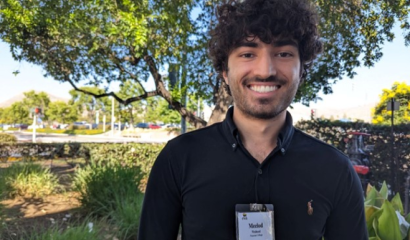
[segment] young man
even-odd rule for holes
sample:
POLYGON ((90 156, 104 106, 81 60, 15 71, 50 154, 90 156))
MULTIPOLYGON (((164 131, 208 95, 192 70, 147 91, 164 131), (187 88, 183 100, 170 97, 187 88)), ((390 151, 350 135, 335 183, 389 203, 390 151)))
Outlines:
POLYGON ((363 199, 360 182, 347 157, 336 149, 293 128, 291 116, 286 110, 292 101, 312 61, 322 49, 317 30, 317 16, 309 3, 304 0, 237 0, 220 6, 218 10, 219 23, 212 32, 209 50, 215 68, 228 86, 234 101, 234 106, 230 108, 224 121, 203 129, 182 135, 169 142, 158 157, 153 167, 147 187, 140 224, 139 240, 175 240, 181 224, 183 240, 204 239, 209 240, 230 239, 321 240, 323 236, 330 240, 363 240, 367 238, 363 199), (247 224, 248 219, 256 220, 247 224))

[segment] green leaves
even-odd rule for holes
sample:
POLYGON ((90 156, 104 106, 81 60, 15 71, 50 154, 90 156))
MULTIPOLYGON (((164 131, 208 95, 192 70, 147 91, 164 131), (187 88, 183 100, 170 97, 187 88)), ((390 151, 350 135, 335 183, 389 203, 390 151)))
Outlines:
POLYGON ((398 111, 394 111, 394 120, 395 124, 405 123, 410 123, 410 106, 408 100, 410 97, 410 86, 404 82, 395 82, 391 88, 392 89, 384 89, 380 97, 380 102, 376 106, 374 110, 373 118, 372 120, 373 124, 384 125, 391 125, 391 117, 392 111, 387 111, 387 105, 391 100, 393 98, 400 103, 400 107, 398 111))
POLYGON ((382 212, 378 218, 376 228, 377 226, 376 232, 379 237, 383 240, 383 239, 394 240, 402 240, 402 236, 400 232, 399 224, 396 213, 394 209, 389 201, 385 201, 380 211, 382 211, 382 212))
MULTIPOLYGON (((169 104, 177 106, 176 101, 170 95, 170 89, 165 86, 161 73, 172 63, 186 66, 183 79, 186 84, 188 93, 198 93, 203 100, 214 104, 223 97, 218 92, 221 85, 207 56, 207 41, 209 37, 209 30, 215 23, 214 10, 219 1, 207 1, 175 0, 171 1, 125 0, 120 1, 70 0, 61 1, 49 0, 0 0, 0 38, 10 44, 13 57, 19 61, 23 60, 43 67, 45 75, 53 77, 57 81, 69 81, 76 84, 99 86, 104 89, 131 80, 137 83, 147 80, 152 82, 158 95, 166 99, 169 104)), ((325 44, 325 50, 311 70, 307 80, 294 99, 305 104, 317 99, 319 90, 327 94, 332 94, 331 85, 344 76, 354 77, 356 68, 362 64, 370 67, 382 57, 382 44, 393 39, 392 27, 397 20, 404 30, 406 44, 410 43, 409 17, 410 2, 405 0, 393 1, 372 0, 368 1, 332 1, 314 0, 321 18, 319 27, 325 44)))
POLYGON ((388 240, 400 240, 405 239, 408 235, 410 225, 403 216, 403 206, 399 194, 396 194, 392 200, 388 202, 388 189, 386 184, 384 181, 382 187, 378 192, 373 186, 369 190, 365 202, 365 212, 369 237, 369 239, 388 240))

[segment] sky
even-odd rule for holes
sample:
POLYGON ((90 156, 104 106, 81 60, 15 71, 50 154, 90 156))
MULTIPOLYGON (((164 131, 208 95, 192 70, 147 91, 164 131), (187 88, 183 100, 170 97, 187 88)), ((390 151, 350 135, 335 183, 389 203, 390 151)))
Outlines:
MULTIPOLYGON (((390 89, 394 81, 403 82, 410 84, 410 47, 405 47, 402 32, 397 26, 394 31, 396 36, 393 42, 385 44, 383 48, 383 58, 371 68, 361 67, 356 69, 357 75, 352 79, 346 77, 339 81, 333 85, 333 94, 329 95, 320 94, 323 100, 316 103, 311 103, 311 108, 319 109, 322 108, 347 108, 372 103, 378 102, 382 89, 390 89)), ((50 78, 44 78, 42 67, 25 62, 20 62, 13 60, 8 44, 0 41, 0 103, 20 93, 32 90, 39 91, 44 91, 59 97, 70 99, 69 91, 73 88, 67 83, 60 83, 50 78), (16 76, 12 73, 17 70, 21 72, 16 76)), ((293 106, 299 106, 298 103, 293 106)))

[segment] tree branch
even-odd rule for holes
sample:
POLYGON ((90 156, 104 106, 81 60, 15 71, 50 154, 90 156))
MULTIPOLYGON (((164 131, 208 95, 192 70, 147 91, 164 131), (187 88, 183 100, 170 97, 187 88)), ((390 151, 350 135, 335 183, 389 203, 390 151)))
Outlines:
POLYGON ((124 105, 127 105, 133 102, 149 98, 150 97, 157 96, 158 94, 156 90, 148 92, 145 92, 145 93, 138 96, 125 99, 125 100, 116 95, 114 92, 108 92, 101 94, 96 94, 92 92, 87 91, 79 88, 67 77, 66 77, 65 81, 69 82, 70 84, 76 91, 81 92, 86 94, 91 95, 97 98, 105 97, 109 96, 113 97, 120 103, 124 105))
POLYGON ((147 64, 149 68, 150 72, 154 79, 157 91, 159 96, 162 96, 173 108, 180 113, 180 115, 186 119, 197 128, 201 128, 206 126, 206 121, 196 116, 190 111, 185 108, 180 102, 174 100, 168 90, 166 89, 164 84, 162 80, 162 76, 159 73, 153 58, 149 55, 145 55, 144 60, 147 64))

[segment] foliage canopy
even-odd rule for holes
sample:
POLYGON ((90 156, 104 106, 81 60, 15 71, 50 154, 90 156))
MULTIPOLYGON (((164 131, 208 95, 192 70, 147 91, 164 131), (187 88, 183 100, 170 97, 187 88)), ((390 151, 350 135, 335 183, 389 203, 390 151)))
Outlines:
POLYGON ((399 110, 394 111, 394 123, 397 124, 406 123, 410 123, 410 85, 408 85, 404 82, 400 83, 401 82, 395 82, 391 89, 384 89, 380 97, 380 102, 375 106, 372 122, 375 124, 379 124, 390 125, 391 121, 392 111, 387 111, 387 105, 391 103, 391 99, 395 99, 395 101, 399 102, 399 110))
MULTIPOLYGON (((0 38, 9 44, 13 57, 19 61, 23 60, 42 66, 47 76, 51 76, 57 81, 68 82, 77 90, 99 97, 111 95, 124 105, 154 96, 163 97, 171 106, 196 127, 205 126, 206 122, 187 109, 181 96, 170 89, 169 77, 164 72, 170 67, 177 69, 179 92, 198 93, 209 103, 216 104, 210 123, 221 117, 232 102, 222 87, 222 82, 217 78, 207 57, 206 44, 208 37, 208 29, 215 24, 213 14, 217 0, 205 1, 179 0, 172 1, 122 0, 111 1, 73 0, 60 1, 47 0, 0 0, 0 38), (138 95, 122 97, 108 90, 111 85, 117 83, 124 83, 131 80, 142 88, 138 95), (78 84, 96 86, 105 89, 104 93, 94 93, 77 87, 78 84), (150 81, 155 90, 147 90, 143 83, 150 81)), ((385 41, 392 41, 395 36, 392 31, 393 26, 397 21, 404 30, 405 45, 410 45, 410 27, 409 20, 410 0, 369 0, 365 1, 353 0, 338 0, 334 1, 314 0, 321 18, 319 27, 325 44, 324 53, 320 56, 294 100, 307 104, 318 99, 317 93, 322 90, 325 94, 332 93, 331 85, 346 75, 352 78, 355 74, 354 69, 361 65, 371 66, 382 57, 382 47, 385 41)))

